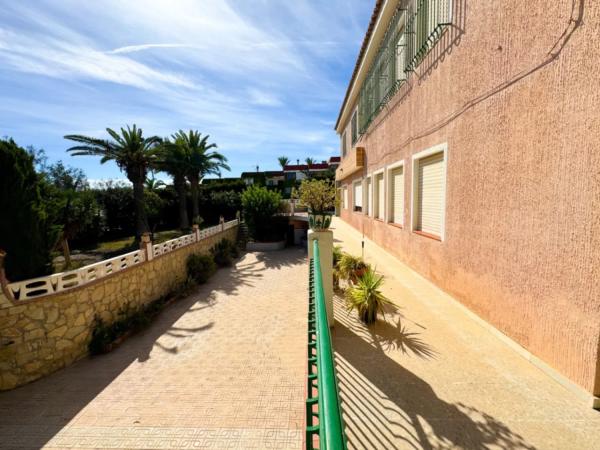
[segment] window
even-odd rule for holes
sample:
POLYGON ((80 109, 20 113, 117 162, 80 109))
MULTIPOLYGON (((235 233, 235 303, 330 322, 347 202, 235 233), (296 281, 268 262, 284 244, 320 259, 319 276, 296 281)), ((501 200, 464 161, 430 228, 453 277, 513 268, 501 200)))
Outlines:
POLYGON ((347 148, 347 134, 345 130, 342 135, 341 144, 341 151, 342 157, 345 157, 346 156, 347 148))
POLYGON ((344 186, 343 189, 343 208, 346 209, 348 208, 348 193, 347 186, 344 186))
POLYGON ((413 230, 424 235, 442 240, 444 233, 445 199, 445 144, 442 151, 437 147, 431 150, 423 152, 413 157, 413 171, 414 175, 413 186, 413 230))
POLYGON ((388 221, 395 224, 402 225, 404 224, 404 167, 402 162, 391 167, 388 171, 389 189, 388 187, 389 198, 388 221))
POLYGON ((296 172, 286 172, 285 175, 286 180, 291 181, 296 180, 296 172))
POLYGON ((368 215, 372 217, 372 187, 371 176, 369 176, 364 180, 363 189, 363 212, 368 215))
POLYGON ((427 54, 439 39, 446 28, 452 21, 452 0, 411 0, 399 2, 399 6, 390 21, 376 53, 360 88, 359 99, 359 134, 365 133, 371 123, 389 100, 394 96, 402 82, 406 80, 409 72, 414 71, 427 54))
POLYGON ((353 196, 354 208, 353 206, 354 211, 361 212, 362 210, 363 193, 362 186, 362 181, 358 181, 353 184, 353 196))
POLYGON ((352 116, 351 123, 351 130, 352 144, 353 146, 356 142, 358 138, 358 134, 357 115, 357 111, 355 110, 352 116))
POLYGON ((385 202, 385 194, 384 177, 384 173, 380 172, 374 176, 374 184, 375 182, 374 191, 374 197, 373 201, 375 209, 374 213, 376 219, 384 220, 385 202))

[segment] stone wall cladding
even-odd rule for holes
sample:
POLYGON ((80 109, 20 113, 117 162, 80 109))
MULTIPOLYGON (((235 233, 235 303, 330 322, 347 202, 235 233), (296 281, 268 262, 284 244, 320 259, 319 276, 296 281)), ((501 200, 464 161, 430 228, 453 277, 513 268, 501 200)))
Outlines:
POLYGON ((593 2, 562 0, 553 2, 508 0, 493 2, 456 1, 452 26, 356 144, 366 148, 366 169, 342 181, 347 183, 402 159, 405 164, 405 229, 401 229, 343 209, 341 217, 401 259, 535 355, 590 392, 600 396, 600 273, 600 140, 600 101, 597 32, 600 26, 600 5, 593 2), (441 143, 448 143, 445 241, 439 242, 410 232, 411 156, 441 143))
POLYGON ((109 323, 115 320, 119 311, 126 306, 134 307, 148 303, 170 292, 187 277, 186 268, 186 258, 193 253, 206 254, 213 245, 223 238, 236 240, 237 226, 222 232, 101 279, 73 289, 36 299, 11 302, 0 292, 0 390, 7 390, 34 380, 67 366, 88 354, 87 346, 93 329, 95 314, 109 323))

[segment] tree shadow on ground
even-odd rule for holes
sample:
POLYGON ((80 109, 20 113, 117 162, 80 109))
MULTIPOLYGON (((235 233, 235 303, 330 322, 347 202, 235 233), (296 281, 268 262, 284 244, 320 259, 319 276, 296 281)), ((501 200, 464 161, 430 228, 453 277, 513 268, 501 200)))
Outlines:
POLYGON ((529 445, 521 436, 511 431, 505 424, 484 412, 460 403, 450 403, 438 397, 430 385, 386 354, 389 349, 408 350, 420 358, 430 358, 436 354, 421 338, 406 332, 404 328, 390 324, 380 323, 365 332, 353 319, 343 312, 336 314, 336 324, 332 335, 336 356, 336 363, 344 418, 350 448, 371 449, 409 448, 416 449, 446 449, 450 448, 481 449, 490 447, 534 450, 533 446, 529 445))
POLYGON ((299 247, 295 247, 287 249, 269 252, 255 252, 257 263, 263 263, 267 269, 275 269, 280 270, 281 268, 302 263, 307 261, 306 251, 299 247))
MULTIPOLYGON (((241 284, 251 285, 253 279, 259 278, 260 264, 249 263, 242 258, 232 267, 220 269, 208 283, 199 287, 189 296, 171 304, 157 316, 149 328, 129 338, 109 354, 85 358, 62 370, 24 386, 5 392, 0 392, 0 437, 0 449, 28 449, 41 448, 70 422, 95 398, 134 362, 144 363, 150 359, 154 350, 174 354, 179 352, 180 346, 213 327, 214 323, 209 320, 205 310, 214 306, 216 299, 213 292, 218 291, 234 296, 241 284), (188 313, 200 315, 196 326, 184 326, 176 324, 183 315, 188 313)), ((130 382, 144 383, 145 379, 130 382)), ((122 426, 132 426, 129 422, 122 426)))

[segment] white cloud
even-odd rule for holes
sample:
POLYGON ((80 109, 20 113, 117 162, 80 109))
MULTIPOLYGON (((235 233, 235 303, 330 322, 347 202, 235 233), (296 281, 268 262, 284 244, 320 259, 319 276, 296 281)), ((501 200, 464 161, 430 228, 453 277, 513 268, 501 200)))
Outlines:
POLYGON ((284 103, 274 94, 258 89, 254 88, 249 88, 248 92, 251 103, 258 105, 267 106, 280 106, 284 103))

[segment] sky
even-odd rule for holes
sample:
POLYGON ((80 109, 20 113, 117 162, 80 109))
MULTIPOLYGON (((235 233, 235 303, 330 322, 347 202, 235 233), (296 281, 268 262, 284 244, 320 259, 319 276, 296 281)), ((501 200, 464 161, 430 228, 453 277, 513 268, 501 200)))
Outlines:
POLYGON ((113 162, 102 164, 95 157, 72 157, 65 151, 71 144, 62 137, 68 133, 107 138, 106 127, 116 129, 135 122, 148 135, 168 136, 180 129, 196 129, 206 135, 229 160, 232 170, 222 176, 237 176, 244 171, 278 169, 277 156, 286 156, 293 161, 310 157, 320 161, 339 154, 339 141, 333 129, 374 4, 368 0, 231 0, 108 0, 96 1, 54 0, 0 0, 0 136, 12 137, 19 145, 43 148, 51 162, 59 160, 84 170, 90 180, 125 178, 113 162))

